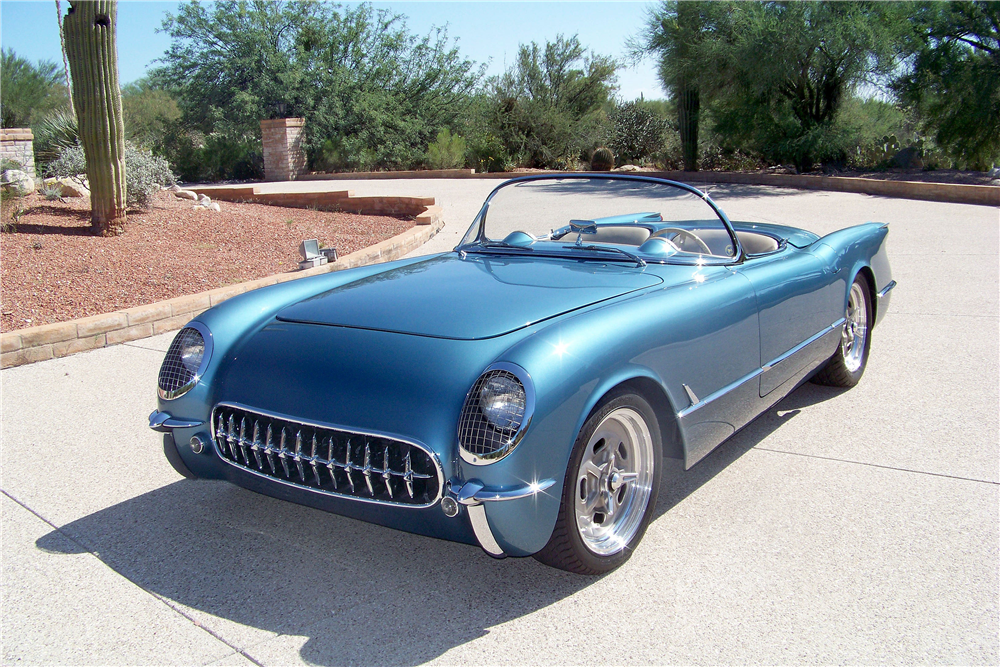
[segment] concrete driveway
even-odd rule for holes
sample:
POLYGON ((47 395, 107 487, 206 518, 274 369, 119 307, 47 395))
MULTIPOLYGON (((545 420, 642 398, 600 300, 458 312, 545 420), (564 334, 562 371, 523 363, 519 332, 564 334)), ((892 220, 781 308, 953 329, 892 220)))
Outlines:
MULTIPOLYGON (((890 221, 890 255, 897 282, 889 315, 874 334, 869 367, 860 386, 845 392, 806 384, 688 471, 667 470, 653 522, 639 550, 625 566, 603 578, 579 577, 544 567, 530 559, 494 561, 475 548, 401 533, 262 497, 224 483, 180 480, 163 458, 158 437, 144 425, 153 405, 157 370, 171 334, 2 372, 2 664, 454 664, 871 663, 996 664, 1000 659, 998 596, 1000 501, 998 334, 998 211, 994 208, 731 185, 709 188, 732 218, 795 224, 822 233, 869 220, 890 221)), ((447 228, 421 252, 452 248, 496 180, 335 182, 330 189, 434 195, 443 203, 447 228)))

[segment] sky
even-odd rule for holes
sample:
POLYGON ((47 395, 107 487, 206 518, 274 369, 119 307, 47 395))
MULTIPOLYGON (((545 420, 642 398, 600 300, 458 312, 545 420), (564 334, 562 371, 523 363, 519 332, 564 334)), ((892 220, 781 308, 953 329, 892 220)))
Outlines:
MULTIPOLYGON (((411 32, 421 35, 426 34, 435 26, 448 26, 449 36, 458 40, 458 46, 463 55, 479 63, 488 64, 487 74, 499 74, 515 61, 519 43, 554 41, 557 35, 578 35, 582 45, 592 52, 624 60, 627 52, 626 41, 641 30, 652 3, 626 0, 579 2, 537 2, 528 0, 501 2, 452 1, 448 2, 372 2, 373 7, 405 15, 411 32)), ((178 2, 119 0, 117 31, 120 81, 125 84, 142 77, 169 46, 169 37, 158 30, 166 13, 177 13, 178 2)), ((62 63, 55 5, 53 0, 21 1, 1 0, 0 5, 0 47, 13 49, 18 55, 31 61, 46 60, 62 63)), ((649 58, 635 67, 619 70, 619 97, 629 100, 644 96, 647 100, 665 97, 656 77, 655 63, 649 58)), ((69 0, 61 0, 62 12, 66 12, 69 0)), ((359 2, 341 2, 353 6, 359 2)))

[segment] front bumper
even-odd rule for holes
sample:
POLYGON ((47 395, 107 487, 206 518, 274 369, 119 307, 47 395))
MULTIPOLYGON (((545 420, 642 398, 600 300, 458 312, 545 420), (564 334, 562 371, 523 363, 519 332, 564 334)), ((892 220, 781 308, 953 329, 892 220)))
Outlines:
POLYGON ((484 503, 490 503, 526 499, 545 491, 555 484, 555 480, 547 479, 531 484, 501 489, 486 487, 481 481, 474 479, 464 483, 449 483, 448 495, 442 500, 442 506, 446 513, 451 511, 448 499, 455 503, 455 514, 458 505, 465 506, 469 514, 470 522, 478 543, 486 553, 495 558, 504 558, 506 554, 497 541, 489 523, 484 503))
MULTIPOLYGON (((326 498, 308 488, 290 488, 250 474, 236 466, 224 465, 222 469, 224 477, 230 481, 251 490, 287 500, 395 528, 458 541, 468 541, 459 537, 464 531, 455 531, 451 519, 459 518, 463 507, 469 516, 469 524, 476 541, 486 553, 495 558, 503 558, 507 555, 490 524, 486 508, 490 504, 530 500, 556 484, 554 479, 546 479, 531 483, 499 487, 487 485, 477 478, 464 481, 453 479, 449 481, 439 501, 435 504, 441 511, 418 522, 396 519, 400 508, 382 507, 350 497, 326 498), (435 530, 435 526, 442 527, 451 523, 450 530, 435 530), (384 516, 378 516, 378 509, 384 509, 384 516)), ((204 422, 176 419, 166 412, 155 410, 149 415, 149 427, 153 430, 165 434, 164 445, 166 456, 176 470, 186 477, 195 477, 179 454, 180 450, 194 448, 185 438, 174 438, 174 431, 189 432, 203 426, 204 422)), ((211 455, 219 458, 212 447, 208 446, 184 454, 211 455)), ((422 509, 421 513, 431 511, 431 507, 422 509)))

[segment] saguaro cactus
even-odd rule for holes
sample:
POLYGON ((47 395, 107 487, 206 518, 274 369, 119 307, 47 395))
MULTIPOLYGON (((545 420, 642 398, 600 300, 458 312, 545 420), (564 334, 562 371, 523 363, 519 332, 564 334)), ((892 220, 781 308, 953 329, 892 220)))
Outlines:
POLYGON ((91 192, 91 224, 95 232, 103 236, 112 236, 124 233, 126 218, 126 203, 123 120, 117 61, 116 32, 117 0, 71 0, 69 11, 63 22, 66 50, 73 82, 72 95, 78 121, 79 133, 86 157, 88 178, 91 192))

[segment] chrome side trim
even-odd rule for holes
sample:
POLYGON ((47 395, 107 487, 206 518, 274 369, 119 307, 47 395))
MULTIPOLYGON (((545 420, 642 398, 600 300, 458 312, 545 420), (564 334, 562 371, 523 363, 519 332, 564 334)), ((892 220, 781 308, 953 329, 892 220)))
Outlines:
POLYGON ((505 558, 506 555, 496 541, 489 526, 484 507, 481 504, 469 506, 468 508, 471 524, 477 540, 484 551, 489 555, 495 558, 505 558))
MULTIPOLYGON (((686 417, 695 411, 737 389, 747 382, 753 380, 780 363, 844 324, 846 318, 841 318, 829 326, 766 364, 728 385, 709 395, 701 401, 692 403, 689 407, 676 413, 679 419, 686 417)), ((681 385, 689 392, 689 398, 693 398, 691 390, 685 385, 681 385)))
POLYGON ((895 280, 891 280, 879 293, 878 291, 877 297, 880 299, 885 297, 897 284, 895 280))
MULTIPOLYGON (((444 493, 445 483, 440 459, 434 451, 415 440, 394 434, 372 430, 364 430, 316 421, 306 421, 296 417, 250 407, 234 402, 219 402, 213 409, 213 425, 215 421, 214 416, 218 409, 227 407, 271 418, 299 424, 310 427, 341 431, 352 434, 396 440, 410 445, 425 452, 433 461, 438 482, 438 494, 431 502, 421 505, 373 499, 333 492, 293 483, 273 476, 267 475, 236 463, 223 455, 216 435, 212 428, 212 442, 217 454, 221 460, 237 469, 277 484, 322 495, 377 505, 417 509, 425 509, 438 503, 444 493)), ((281 460, 286 466, 289 459, 294 460, 294 452, 286 447, 281 448, 281 452, 287 452, 287 456, 281 460)), ((364 471, 364 466, 348 461, 350 470, 360 472, 364 471)), ((369 466, 369 475, 376 470, 369 466)), ((273 466, 269 455, 268 461, 273 466)))
POLYGON ((761 375, 762 369, 758 368, 741 378, 711 394, 699 402, 691 405, 687 408, 677 413, 677 418, 683 418, 704 406, 718 399, 761 375))
POLYGON ((831 331, 840 327, 845 323, 846 319, 842 317, 831 325, 797 345, 763 366, 762 371, 766 372, 791 356, 823 337, 831 331))
POLYGON ((699 401, 697 396, 691 388, 686 384, 681 384, 686 393, 691 405, 696 405, 699 401))
POLYGON ((168 413, 155 410, 149 415, 149 428, 158 432, 169 432, 173 429, 178 428, 190 428, 202 425, 204 421, 183 420, 175 419, 168 413))

